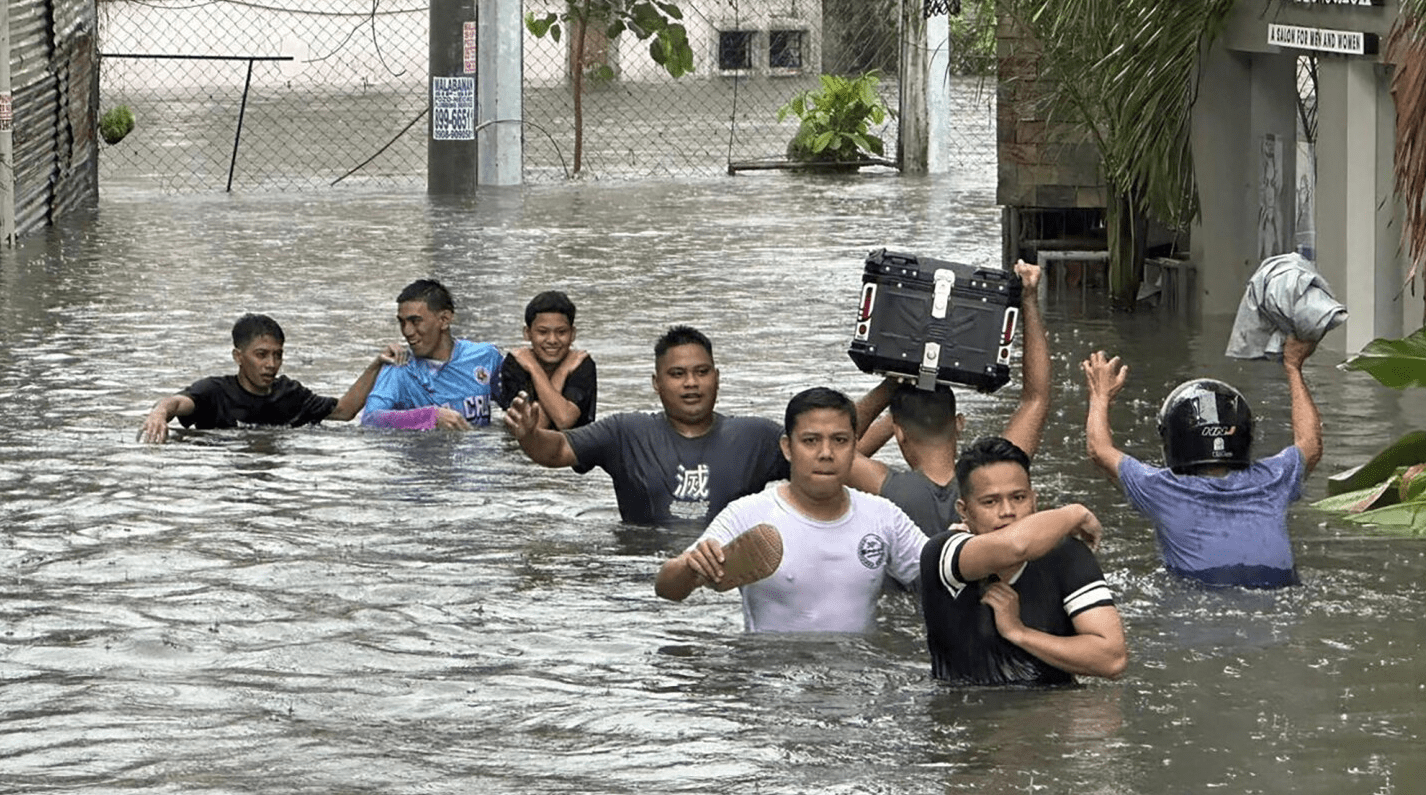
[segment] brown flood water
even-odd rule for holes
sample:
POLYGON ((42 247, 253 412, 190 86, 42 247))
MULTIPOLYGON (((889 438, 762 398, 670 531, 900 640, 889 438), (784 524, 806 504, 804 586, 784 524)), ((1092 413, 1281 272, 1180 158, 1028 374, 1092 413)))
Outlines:
MULTIPOLYGON (((1123 679, 1059 691, 950 690, 931 680, 916 604, 901 596, 884 599, 879 630, 868 637, 744 637, 735 594, 699 596, 680 606, 655 599, 652 574, 688 535, 619 525, 606 476, 535 468, 497 427, 464 435, 376 432, 353 426, 190 433, 159 449, 133 443, 152 401, 204 375, 231 371, 227 330, 242 311, 266 311, 285 325, 288 374, 325 393, 340 393, 380 343, 396 339, 393 296, 410 279, 433 275, 451 286, 460 305, 458 334, 516 345, 526 299, 557 286, 579 302, 579 340, 599 360, 601 412, 652 407, 651 342, 669 323, 692 322, 712 336, 723 375, 721 410, 778 417, 791 393, 821 383, 859 394, 875 383, 845 357, 863 255, 881 245, 989 265, 999 258, 999 212, 983 179, 914 179, 885 174, 816 178, 771 174, 709 181, 565 185, 492 192, 469 204, 434 203, 419 193, 177 198, 135 192, 105 196, 97 213, 0 257, 0 792, 764 792, 1410 793, 1426 778, 1423 543, 1381 536, 1296 505, 1291 521, 1303 586, 1277 592, 1203 591, 1163 572, 1149 527, 1083 459, 1081 358, 1098 347, 1122 354, 1134 369, 1113 420, 1126 449, 1155 458, 1154 409, 1171 384, 1200 373, 1228 379, 1247 392, 1260 419, 1260 454, 1289 444, 1286 388, 1276 367, 1223 359, 1229 318, 1188 321, 1164 312, 1111 315, 1095 297, 1050 296, 1048 307, 1057 401, 1035 476, 1042 506, 1084 501, 1109 529, 1100 557, 1124 615, 1133 658, 1123 679)), ((1325 478, 1426 420, 1422 399, 1334 369, 1342 351, 1319 353, 1307 370, 1326 423, 1326 460, 1306 484, 1310 501, 1324 494, 1325 478)), ((971 435, 998 431, 1016 399, 1014 383, 996 395, 964 397, 971 435)))

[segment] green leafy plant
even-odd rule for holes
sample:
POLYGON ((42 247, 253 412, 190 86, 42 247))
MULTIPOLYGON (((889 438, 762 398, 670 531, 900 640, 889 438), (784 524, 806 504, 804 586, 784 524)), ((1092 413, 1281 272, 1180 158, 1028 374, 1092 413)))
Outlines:
POLYGON ((953 73, 975 75, 993 75, 995 70, 997 15, 996 0, 962 0, 960 13, 953 13, 948 17, 951 62, 950 68, 953 73))
POLYGON ((672 77, 677 78, 694 71, 693 52, 688 40, 681 9, 676 4, 654 0, 566 0, 565 10, 538 17, 532 12, 525 15, 526 28, 537 38, 549 37, 556 42, 560 41, 564 29, 569 29, 571 37, 571 78, 574 100, 574 143, 573 170, 577 175, 582 169, 583 141, 583 96, 586 81, 598 85, 608 84, 616 78, 614 70, 601 56, 590 59, 585 49, 593 34, 611 43, 626 32, 649 42, 649 56, 672 77))
POLYGON ((103 114, 100 120, 100 133, 105 142, 110 145, 117 144, 133 130, 135 125, 135 120, 131 110, 128 106, 120 105, 103 114))
MULTIPOLYGON (((1379 452, 1370 460, 1354 468, 1332 475, 1328 480, 1328 497, 1313 504, 1321 510, 1342 513, 1349 522, 1372 525, 1388 532, 1410 535, 1426 535, 1426 465, 1426 431, 1418 430, 1410 432, 1379 452)), ((1376 339, 1342 365, 1344 369, 1366 372, 1385 385, 1398 389, 1426 386, 1426 327, 1401 340, 1376 339)))
POLYGON ((787 147, 787 158, 797 162, 819 162, 852 163, 874 156, 883 156, 884 139, 872 132, 873 125, 881 125, 896 115, 887 106, 878 93, 879 78, 875 72, 868 72, 854 78, 823 74, 820 78, 821 89, 800 92, 778 111, 778 122, 792 114, 801 120, 797 132, 787 147))

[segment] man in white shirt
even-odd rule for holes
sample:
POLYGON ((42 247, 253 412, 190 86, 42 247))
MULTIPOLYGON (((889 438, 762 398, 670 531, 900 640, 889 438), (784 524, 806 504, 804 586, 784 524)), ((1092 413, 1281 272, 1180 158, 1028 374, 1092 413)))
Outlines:
POLYGON ((747 531, 765 532, 760 526, 772 526, 781 537, 782 559, 770 576, 740 586, 747 631, 783 631, 867 632, 874 624, 876 605, 886 574, 909 587, 917 578, 924 535, 900 509, 884 498, 848 488, 846 484, 856 451, 856 405, 840 391, 819 387, 794 395, 787 408, 781 449, 790 464, 791 480, 770 485, 765 491, 732 502, 716 516, 695 546, 661 566, 655 589, 661 597, 680 602, 701 585, 721 589, 726 573, 724 547, 747 531))

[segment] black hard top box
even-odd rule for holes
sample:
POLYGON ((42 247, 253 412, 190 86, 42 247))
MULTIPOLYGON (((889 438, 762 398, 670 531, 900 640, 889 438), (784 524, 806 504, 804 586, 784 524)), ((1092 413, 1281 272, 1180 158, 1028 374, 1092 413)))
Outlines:
POLYGON ((1023 285, 1014 273, 879 249, 866 256, 860 305, 849 356, 862 372, 899 378, 931 391, 937 384, 970 386, 989 393, 1010 381, 1010 348, 1017 323, 1023 285))

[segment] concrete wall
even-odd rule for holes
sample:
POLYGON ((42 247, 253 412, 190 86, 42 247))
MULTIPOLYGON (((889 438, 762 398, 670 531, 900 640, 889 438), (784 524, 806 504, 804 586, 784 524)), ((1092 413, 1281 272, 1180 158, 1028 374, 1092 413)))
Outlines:
POLYGON ((1197 301, 1205 314, 1235 313, 1247 279, 1266 256, 1291 250, 1294 234, 1296 125, 1296 56, 1292 54, 1235 52, 1219 47, 1206 54, 1202 66, 1202 81, 1192 120, 1194 157, 1202 215, 1191 236, 1190 255, 1198 267, 1197 301))
POLYGON ((1098 150, 1074 125, 1048 120, 1042 107, 1037 51, 1027 34, 1008 21, 1002 21, 997 36, 998 71, 997 98, 997 204, 1015 208, 1104 208, 1106 200, 1098 150))

